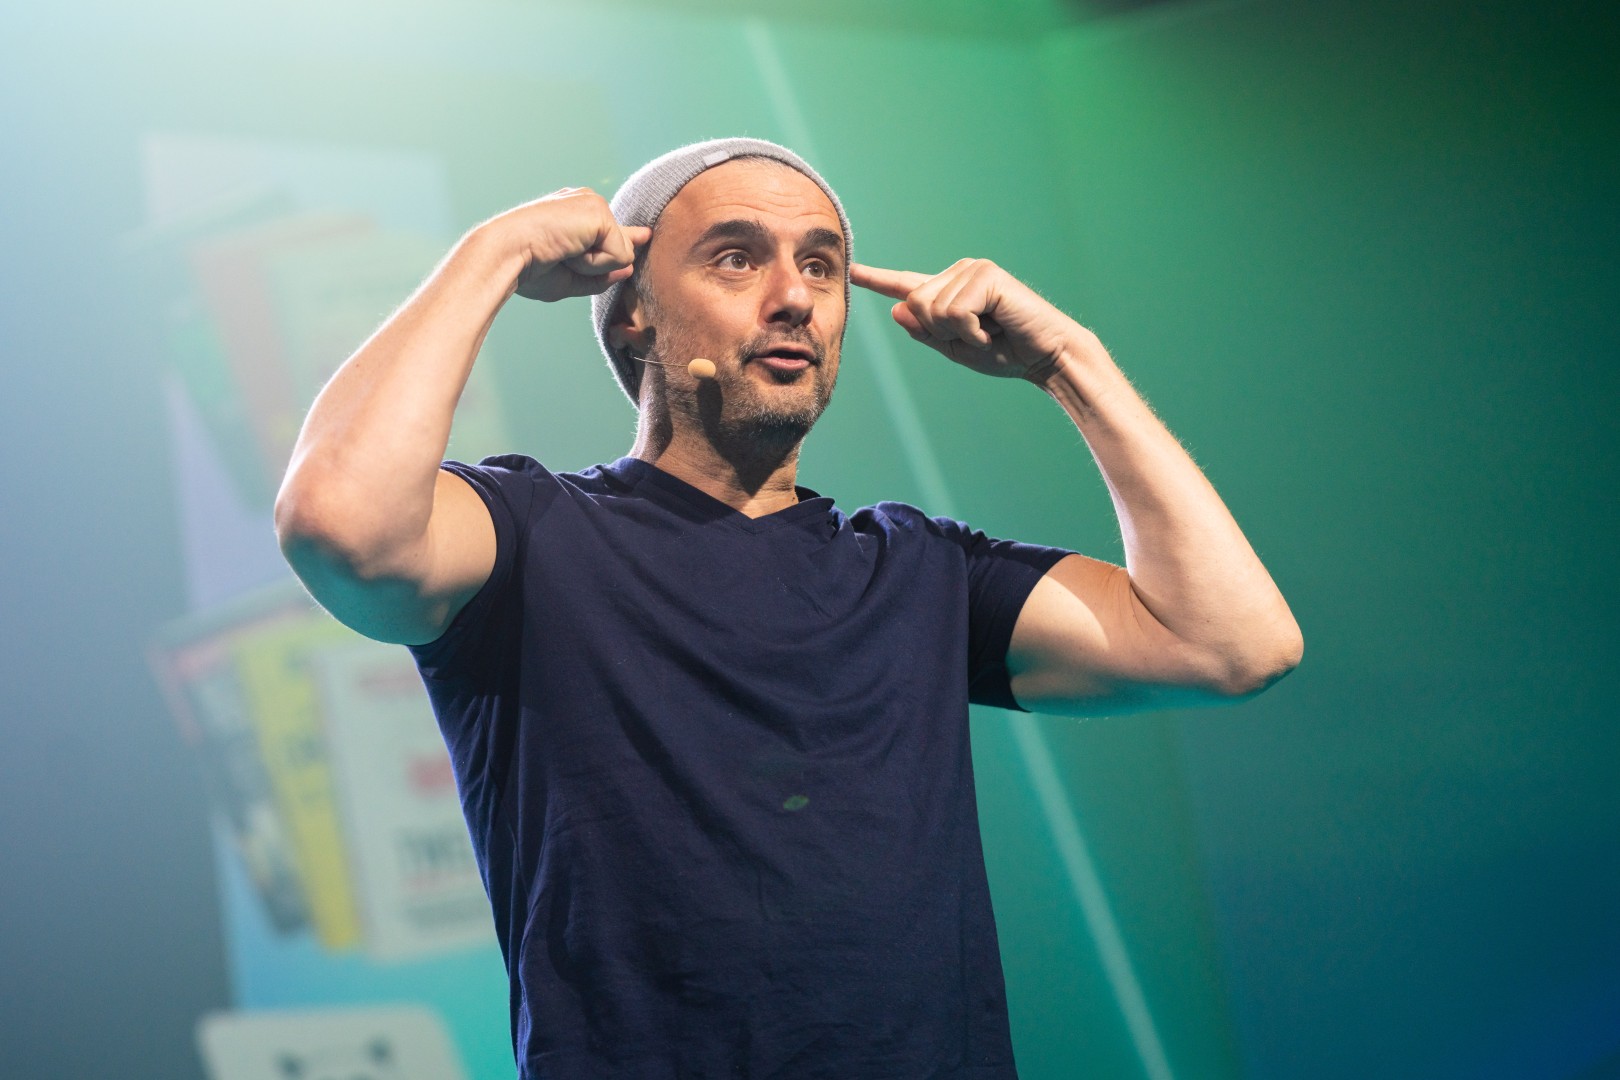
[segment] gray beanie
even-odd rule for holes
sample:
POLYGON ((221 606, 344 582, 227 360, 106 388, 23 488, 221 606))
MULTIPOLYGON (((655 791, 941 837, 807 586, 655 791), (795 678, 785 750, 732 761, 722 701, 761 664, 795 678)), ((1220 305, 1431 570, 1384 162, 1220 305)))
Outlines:
MULTIPOLYGON (((786 147, 764 140, 740 137, 710 140, 686 145, 650 161, 625 180, 609 203, 614 217, 621 225, 654 227, 665 207, 686 184, 705 170, 730 160, 750 158, 770 159, 792 167, 816 183, 832 202, 843 229, 846 252, 845 287, 846 311, 850 297, 848 265, 853 256, 852 229, 837 194, 808 163, 786 147)), ((620 281, 592 297, 592 315, 598 341, 620 385, 633 404, 639 407, 641 364, 630 357, 627 350, 614 349, 606 333, 629 281, 620 281)))

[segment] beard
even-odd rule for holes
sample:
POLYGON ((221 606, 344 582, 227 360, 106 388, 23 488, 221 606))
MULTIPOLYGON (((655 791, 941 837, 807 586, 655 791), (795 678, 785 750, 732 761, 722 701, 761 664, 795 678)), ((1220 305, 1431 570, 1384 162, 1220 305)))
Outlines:
MULTIPOLYGON (((828 373, 826 347, 807 333, 795 330, 757 335, 734 350, 731 363, 718 363, 717 377, 711 384, 700 383, 694 395, 668 395, 665 399, 671 409, 695 422, 716 446, 734 451, 776 453, 798 445, 807 435, 829 404, 837 375, 828 373), (767 369, 767 386, 748 370, 752 357, 770 348, 790 344, 811 350, 815 360, 806 368, 796 372, 780 372, 767 369)), ((678 330, 656 335, 649 344, 649 359, 683 368, 698 353, 678 330)))
POLYGON ((762 335, 742 345, 736 352, 735 377, 720 388, 727 399, 719 415, 721 432, 728 437, 775 445, 801 442, 818 420, 830 401, 835 377, 828 378, 825 347, 807 335, 762 335), (797 372, 779 372, 767 370, 768 378, 778 386, 792 389, 780 391, 764 386, 746 369, 752 357, 772 347, 789 344, 813 349, 815 360, 809 367, 797 372))

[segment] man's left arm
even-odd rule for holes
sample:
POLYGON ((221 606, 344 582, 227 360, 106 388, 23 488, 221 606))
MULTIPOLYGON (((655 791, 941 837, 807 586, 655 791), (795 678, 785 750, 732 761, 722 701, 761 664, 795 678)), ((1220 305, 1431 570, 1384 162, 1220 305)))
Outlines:
POLYGON ((1091 713, 1246 696, 1260 691, 1298 665, 1303 649, 1301 633, 1282 595, 1212 485, 1133 388, 1095 336, 994 263, 964 259, 936 276, 853 265, 851 282, 895 299, 893 317, 912 337, 977 372, 1032 381, 1056 400, 1079 428, 1107 484, 1120 524, 1126 559, 1124 568, 1075 554, 1064 558, 1037 583, 1018 616, 1007 658, 1013 694, 1021 705, 1036 712, 1091 713))

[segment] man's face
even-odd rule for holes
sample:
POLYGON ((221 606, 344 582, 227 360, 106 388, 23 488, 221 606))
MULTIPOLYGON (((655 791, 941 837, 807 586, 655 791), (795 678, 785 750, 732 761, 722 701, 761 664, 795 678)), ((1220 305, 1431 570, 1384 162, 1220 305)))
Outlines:
MULTIPOLYGON (((710 168, 686 185, 662 213, 641 274, 642 299, 632 321, 652 329, 648 358, 668 362, 661 381, 672 413, 713 418, 719 430, 745 437, 803 438, 827 404, 835 383, 846 316, 845 291, 846 256, 840 219, 830 200, 813 181, 790 167, 759 159, 743 159, 710 168), (717 369, 712 385, 697 383, 684 369, 695 356, 711 358, 717 369)), ((643 380, 652 382, 658 374, 647 368, 643 380)))

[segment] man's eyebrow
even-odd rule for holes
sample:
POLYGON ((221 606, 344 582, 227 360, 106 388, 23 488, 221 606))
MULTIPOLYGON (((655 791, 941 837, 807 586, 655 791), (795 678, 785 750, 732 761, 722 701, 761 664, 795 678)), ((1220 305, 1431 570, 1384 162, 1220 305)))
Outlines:
POLYGON ((844 238, 841 233, 822 227, 816 227, 807 232, 801 242, 801 246, 805 248, 829 248, 838 253, 841 258, 844 254, 843 247, 844 238))
POLYGON ((770 235, 767 229, 759 222, 749 219, 729 219, 715 223, 703 232, 693 245, 693 250, 722 241, 730 241, 763 246, 769 243, 770 235))
MULTIPOLYGON (((728 219, 714 224, 704 231, 692 245, 693 251, 722 242, 733 242, 762 247, 771 245, 772 236, 762 223, 751 219, 728 219)), ((807 231, 800 241, 800 248, 829 248, 843 256, 843 237, 841 233, 824 227, 816 227, 807 231)))

